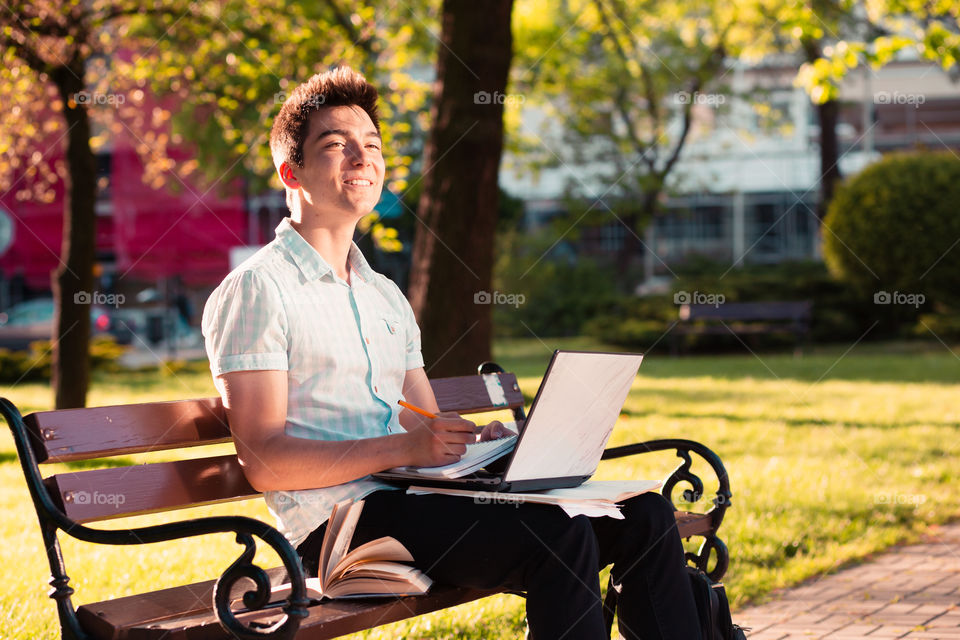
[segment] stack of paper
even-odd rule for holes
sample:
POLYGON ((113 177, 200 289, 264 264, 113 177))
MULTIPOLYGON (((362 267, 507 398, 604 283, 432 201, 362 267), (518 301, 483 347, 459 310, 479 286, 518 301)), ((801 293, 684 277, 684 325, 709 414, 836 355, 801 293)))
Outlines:
POLYGON ((436 487, 410 486, 406 492, 413 494, 439 494, 474 498, 475 502, 483 504, 518 504, 526 502, 558 505, 571 517, 582 514, 592 517, 605 516, 622 519, 618 503, 640 494, 659 489, 663 482, 655 480, 612 481, 590 480, 576 487, 522 493, 492 492, 436 487))

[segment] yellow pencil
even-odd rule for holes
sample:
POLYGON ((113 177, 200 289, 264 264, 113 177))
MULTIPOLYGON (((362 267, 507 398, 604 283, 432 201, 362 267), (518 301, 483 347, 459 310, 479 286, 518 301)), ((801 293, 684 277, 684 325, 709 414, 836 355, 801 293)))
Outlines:
POLYGON ((403 400, 399 400, 398 403, 402 406, 428 418, 432 419, 436 419, 438 416, 433 413, 407 402, 403 400))

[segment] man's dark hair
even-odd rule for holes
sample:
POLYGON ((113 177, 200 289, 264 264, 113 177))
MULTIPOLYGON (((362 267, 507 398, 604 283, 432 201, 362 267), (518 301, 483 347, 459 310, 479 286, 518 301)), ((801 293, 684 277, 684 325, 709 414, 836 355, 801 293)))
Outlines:
POLYGON ((285 101, 273 124, 270 137, 270 147, 276 168, 285 162, 296 168, 303 167, 303 146, 308 130, 311 114, 323 108, 342 106, 358 106, 366 112, 379 133, 380 129, 377 106, 378 92, 361 74, 344 65, 329 71, 317 74, 295 88, 285 101))

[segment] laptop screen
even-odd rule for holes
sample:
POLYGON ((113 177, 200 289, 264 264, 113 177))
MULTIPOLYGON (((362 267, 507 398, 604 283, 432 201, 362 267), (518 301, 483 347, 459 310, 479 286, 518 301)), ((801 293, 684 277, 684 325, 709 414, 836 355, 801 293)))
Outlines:
POLYGON ((641 354, 556 351, 537 395, 504 479, 510 482, 526 480, 592 475, 599 463, 604 449, 615 425, 643 358, 641 354))

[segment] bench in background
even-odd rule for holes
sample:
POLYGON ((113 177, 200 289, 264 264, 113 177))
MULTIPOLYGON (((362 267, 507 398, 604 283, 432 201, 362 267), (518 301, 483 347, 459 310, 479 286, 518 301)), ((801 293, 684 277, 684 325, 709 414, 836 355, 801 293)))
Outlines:
POLYGON ((785 301, 781 302, 726 302, 715 304, 682 304, 679 309, 678 322, 673 330, 672 351, 676 353, 683 348, 684 336, 693 335, 731 335, 740 336, 778 334, 789 334, 794 337, 796 350, 809 343, 812 312, 812 301, 785 301))
MULTIPOLYGON (((251 498, 260 495, 247 483, 235 454, 126 466, 79 470, 42 477, 40 464, 94 460, 125 454, 187 448, 231 441, 226 413, 219 398, 37 412, 24 417, 8 399, 0 399, 0 411, 11 428, 26 481, 37 512, 51 571, 49 595, 56 603, 64 640, 279 638, 327 639, 438 610, 498 593, 437 584, 426 596, 333 601, 310 605, 303 584, 304 574, 295 550, 276 529, 258 520, 242 516, 213 516, 132 529, 105 530, 88 527, 89 523, 120 517, 251 498), (134 545, 220 532, 234 532, 243 551, 218 579, 73 607, 69 582, 58 539, 59 532, 96 544, 134 545), (257 537, 275 550, 284 566, 265 571, 253 564, 257 537), (288 580, 295 585, 290 600, 282 607, 265 608, 269 586, 288 580), (230 611, 230 602, 247 592, 247 611, 230 611), (98 495, 123 495, 123 501, 96 499, 98 495)), ((606 449, 604 460, 654 451, 675 450, 682 461, 666 480, 662 492, 669 500, 678 482, 690 484, 683 497, 693 502, 703 494, 703 482, 691 472, 691 452, 705 459, 717 477, 718 488, 713 508, 704 514, 676 512, 681 537, 702 536, 704 540, 697 554, 687 553, 688 559, 719 581, 728 566, 728 552, 717 534, 731 495, 724 465, 712 451, 697 442, 672 438, 606 449)), ((485 362, 480 375, 431 380, 441 410, 467 414, 510 408, 521 428, 525 417, 523 397, 515 376, 485 362), (487 384, 502 387, 504 400, 492 401, 487 384)), ((615 608, 616 590, 610 588, 605 605, 609 629, 615 608)))

